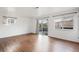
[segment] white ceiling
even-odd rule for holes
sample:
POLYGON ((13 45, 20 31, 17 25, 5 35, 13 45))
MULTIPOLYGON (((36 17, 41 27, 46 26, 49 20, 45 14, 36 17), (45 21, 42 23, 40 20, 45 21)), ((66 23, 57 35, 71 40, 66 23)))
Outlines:
POLYGON ((38 12, 38 16, 44 16, 53 15, 51 16, 58 14, 64 13, 67 12, 71 12, 76 11, 77 8, 71 7, 43 7, 39 8, 38 12))
POLYGON ((61 12, 71 10, 69 11, 73 10, 72 11, 76 9, 73 7, 41 7, 37 8, 33 7, 0 7, 0 16, 6 16, 4 15, 11 16, 15 16, 28 17, 36 17, 40 16, 51 15, 49 14, 55 15, 56 13, 60 13, 61 12))
POLYGON ((0 7, 0 16, 5 16, 3 15, 10 16, 15 16, 28 17, 35 17, 37 14, 37 10, 35 8, 31 7, 0 7))

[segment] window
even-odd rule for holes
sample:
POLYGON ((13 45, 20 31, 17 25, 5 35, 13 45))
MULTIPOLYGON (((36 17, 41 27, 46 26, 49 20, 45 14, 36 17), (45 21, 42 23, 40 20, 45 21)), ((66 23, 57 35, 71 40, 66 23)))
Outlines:
POLYGON ((3 24, 7 24, 6 25, 10 24, 14 24, 16 19, 15 17, 11 17, 3 16, 3 24))
POLYGON ((55 24, 55 29, 73 29, 73 17, 65 17, 67 18, 63 17, 65 18, 56 19, 54 20, 55 24))

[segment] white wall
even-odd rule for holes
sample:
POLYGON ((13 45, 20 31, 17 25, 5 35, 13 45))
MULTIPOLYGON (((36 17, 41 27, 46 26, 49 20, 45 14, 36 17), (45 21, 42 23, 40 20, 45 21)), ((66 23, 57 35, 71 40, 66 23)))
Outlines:
POLYGON ((37 19, 33 18, 35 19, 32 19, 32 33, 36 33, 37 31, 37 19))
MULTIPOLYGON (((64 30, 59 29, 55 29, 55 27, 54 18, 52 17, 49 18, 48 27, 48 36, 59 38, 72 41, 79 42, 79 34, 78 36, 79 28, 79 24, 78 26, 79 22, 79 17, 78 13, 74 15, 73 19, 74 21, 73 25, 74 29, 72 30, 66 30, 62 29, 64 30)), ((61 17, 60 16, 60 18, 61 18, 61 17)))
POLYGON ((19 18, 17 19, 15 24, 7 25, 2 24, 2 19, 0 19, 0 38, 11 36, 19 35, 23 34, 27 34, 32 32, 32 29, 31 31, 32 26, 30 25, 32 25, 31 20, 33 19, 26 18, 22 17, 24 18, 21 17, 17 17, 19 18))
POLYGON ((12 36, 24 34, 32 33, 33 31, 33 19, 36 14, 37 13, 35 9, 30 7, 31 8, 27 7, 28 8, 22 7, 16 7, 18 8, 12 7, 0 7, 0 38, 12 36), (2 16, 8 16, 13 17, 17 17, 16 22, 15 24, 6 25, 2 24, 3 18, 2 20, 2 16))

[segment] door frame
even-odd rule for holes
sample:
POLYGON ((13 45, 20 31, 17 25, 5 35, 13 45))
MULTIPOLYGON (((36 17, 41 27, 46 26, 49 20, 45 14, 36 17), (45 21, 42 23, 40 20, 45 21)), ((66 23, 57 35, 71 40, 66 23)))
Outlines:
MULTIPOLYGON (((36 22, 36 33, 39 34, 39 20, 41 19, 37 19, 36 22)), ((47 35, 48 33, 48 18, 46 18, 47 20, 47 35)))

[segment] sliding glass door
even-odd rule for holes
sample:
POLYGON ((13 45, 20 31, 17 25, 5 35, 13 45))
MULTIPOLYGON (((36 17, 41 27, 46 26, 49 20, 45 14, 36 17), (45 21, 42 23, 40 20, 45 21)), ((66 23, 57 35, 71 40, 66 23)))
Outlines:
POLYGON ((41 19, 43 20, 38 20, 38 34, 40 34, 47 35, 48 33, 48 19, 41 19))

